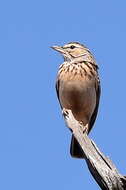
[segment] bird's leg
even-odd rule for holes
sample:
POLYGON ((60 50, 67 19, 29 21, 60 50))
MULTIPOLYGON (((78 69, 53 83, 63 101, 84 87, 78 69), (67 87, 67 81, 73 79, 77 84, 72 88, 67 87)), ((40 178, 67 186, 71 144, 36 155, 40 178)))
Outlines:
MULTIPOLYGON (((84 133, 88 134, 88 122, 85 126, 82 121, 78 121, 79 125, 80 123, 81 131, 82 129, 84 135, 84 133)), ((67 109, 63 108, 62 110, 62 114, 66 120, 69 118, 69 113, 67 109)), ((71 132, 73 132, 71 128, 69 128, 71 132)))
POLYGON ((88 127, 89 129, 88 122, 84 127, 83 133, 89 134, 88 133, 88 127))

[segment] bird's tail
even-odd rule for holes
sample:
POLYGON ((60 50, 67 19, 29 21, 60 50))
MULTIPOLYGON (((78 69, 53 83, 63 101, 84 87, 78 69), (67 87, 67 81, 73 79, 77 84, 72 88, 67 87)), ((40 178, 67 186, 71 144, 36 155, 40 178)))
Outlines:
POLYGON ((72 135, 70 149, 70 153, 72 157, 83 159, 84 157, 83 151, 79 144, 75 138, 74 135, 72 135))

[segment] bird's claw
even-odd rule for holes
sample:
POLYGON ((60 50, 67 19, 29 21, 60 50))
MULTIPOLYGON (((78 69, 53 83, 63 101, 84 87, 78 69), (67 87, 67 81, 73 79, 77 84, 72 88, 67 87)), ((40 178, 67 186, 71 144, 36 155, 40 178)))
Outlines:
POLYGON ((69 113, 68 113, 67 109, 63 108, 62 113, 62 114, 66 119, 68 117, 69 113))
POLYGON ((83 134, 86 133, 87 135, 88 131, 88 125, 89 124, 85 125, 83 130, 83 134))

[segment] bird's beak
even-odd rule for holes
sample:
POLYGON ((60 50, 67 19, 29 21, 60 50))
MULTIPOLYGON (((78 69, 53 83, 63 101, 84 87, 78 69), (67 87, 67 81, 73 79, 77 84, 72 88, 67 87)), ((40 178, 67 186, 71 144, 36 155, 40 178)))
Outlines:
POLYGON ((51 48, 63 54, 64 53, 65 53, 64 49, 62 48, 64 47, 58 46, 52 46, 51 48))

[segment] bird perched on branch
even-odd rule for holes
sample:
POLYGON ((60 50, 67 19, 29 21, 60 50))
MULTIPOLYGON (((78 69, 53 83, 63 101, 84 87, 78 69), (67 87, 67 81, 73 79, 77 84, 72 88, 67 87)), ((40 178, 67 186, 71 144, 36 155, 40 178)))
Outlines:
MULTIPOLYGON (((97 114, 98 110, 100 95, 100 81, 98 75, 98 65, 97 65, 93 56, 88 48, 81 44, 77 42, 71 42, 62 46, 53 46, 52 48, 57 51, 61 53, 64 58, 64 62, 60 65, 57 77, 56 84, 56 89, 58 98, 62 109, 64 108, 66 109, 70 109, 72 112, 76 120, 80 122, 83 126, 84 132, 89 133, 93 126, 96 119, 97 114)), ((81 148, 74 136, 72 135, 70 151, 72 157, 80 158, 84 158, 84 156, 81 148)))

